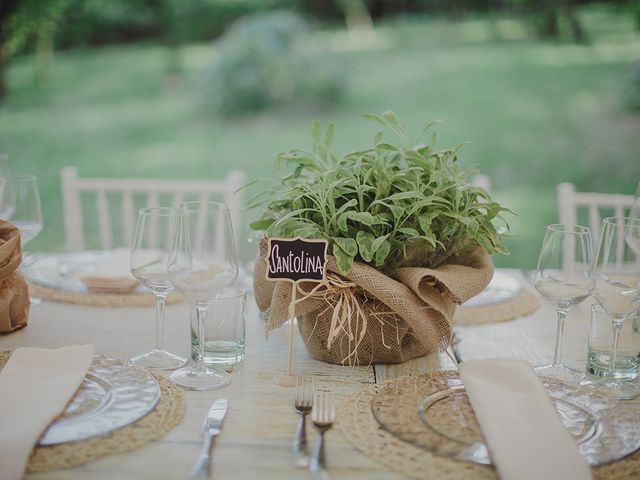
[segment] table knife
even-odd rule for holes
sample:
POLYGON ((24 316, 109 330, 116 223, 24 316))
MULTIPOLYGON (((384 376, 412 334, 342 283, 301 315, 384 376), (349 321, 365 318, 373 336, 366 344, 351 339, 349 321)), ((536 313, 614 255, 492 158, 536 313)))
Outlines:
POLYGON ((221 426, 228 408, 228 401, 225 399, 218 399, 212 405, 209 410, 202 427, 204 437, 202 450, 191 472, 191 479, 205 478, 209 478, 211 471, 211 454, 214 438, 221 433, 221 426))

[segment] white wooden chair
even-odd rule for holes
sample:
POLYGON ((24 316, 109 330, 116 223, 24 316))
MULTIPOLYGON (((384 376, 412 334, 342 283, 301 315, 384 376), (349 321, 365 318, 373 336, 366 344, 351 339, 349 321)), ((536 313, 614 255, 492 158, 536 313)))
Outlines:
POLYGON ((588 225, 591 228, 594 242, 598 241, 601 219, 610 216, 626 216, 633 205, 634 195, 600 193, 590 192, 577 192, 573 183, 564 182, 557 185, 557 195, 559 218, 559 223, 564 224, 580 224, 580 219, 581 209, 586 209, 587 213, 588 225))
POLYGON ((237 170, 230 171, 223 180, 182 180, 115 178, 80 178, 76 167, 66 167, 61 170, 65 233, 67 248, 71 252, 94 248, 106 250, 121 246, 131 247, 138 209, 144 207, 177 205, 179 202, 192 200, 207 201, 220 201, 229 207, 236 236, 241 227, 241 210, 243 206, 242 191, 236 191, 245 184, 245 174, 237 170), (85 238, 85 233, 93 232, 92 238, 85 238), (110 214, 115 209, 118 213, 110 214))

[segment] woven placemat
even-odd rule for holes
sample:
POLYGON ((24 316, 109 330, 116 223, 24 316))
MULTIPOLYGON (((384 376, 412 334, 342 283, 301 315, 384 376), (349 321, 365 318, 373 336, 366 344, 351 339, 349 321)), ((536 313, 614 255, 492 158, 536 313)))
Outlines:
POLYGON ((534 313, 540 306, 540 301, 533 293, 523 288, 521 292, 511 300, 491 305, 475 307, 467 307, 461 306, 456 309, 454 317, 454 324, 465 326, 471 326, 508 321, 534 313))
MULTIPOLYGON (((485 466, 440 456, 401 440, 382 428, 373 415, 370 403, 380 391, 390 386, 400 389, 407 389, 416 393, 414 408, 423 400, 423 393, 437 376, 447 376, 443 371, 429 376, 406 376, 365 387, 339 405, 337 424, 346 440, 358 450, 389 469, 412 478, 423 479, 426 475, 443 480, 464 479, 498 479, 497 475, 493 466, 485 466)), ((640 451, 622 460, 605 466, 592 468, 594 479, 611 480, 640 479, 640 451)), ((405 416, 408 420, 414 417, 413 412, 405 416)))
POLYGON ((156 374, 152 374, 159 383, 161 390, 161 396, 154 410, 137 422, 105 436, 95 437, 85 441, 67 443, 49 446, 38 446, 33 450, 27 466, 27 473, 41 472, 70 467, 87 463, 108 455, 123 453, 139 448, 146 444, 163 436, 177 425, 184 416, 185 408, 184 392, 166 377, 156 374))
MULTIPOLYGON (((50 288, 27 281, 30 296, 49 301, 68 303, 91 306, 108 307, 147 307, 155 305, 155 296, 151 293, 127 293, 117 294, 72 292, 68 291, 50 288)), ((183 297, 175 291, 167 296, 166 304, 180 303, 184 301, 183 297)))

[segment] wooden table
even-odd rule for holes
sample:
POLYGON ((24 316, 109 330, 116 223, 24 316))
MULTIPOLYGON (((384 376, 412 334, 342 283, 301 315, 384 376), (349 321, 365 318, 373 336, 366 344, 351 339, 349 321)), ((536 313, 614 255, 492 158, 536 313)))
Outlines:
MULTIPOLYGON (((272 332, 267 340, 264 333, 264 323, 252 301, 250 305, 247 321, 246 358, 243 364, 233 369, 232 384, 220 390, 205 392, 186 392, 187 410, 183 421, 165 437, 142 448, 123 455, 109 456, 79 467, 27 476, 34 479, 185 479, 201 447, 200 426, 207 409, 217 397, 229 398, 230 408, 223 430, 214 450, 213 479, 282 479, 307 478, 307 471, 292 468, 290 447, 297 420, 292 408, 294 390, 273 385, 272 376, 286 371, 287 328, 272 332)), ((94 343, 97 352, 124 359, 154 346, 154 308, 98 308, 58 303, 45 302, 32 308, 28 328, 0 337, 0 351, 23 346, 46 347, 51 348, 74 344, 94 343)), ((534 315, 510 322, 456 329, 460 342, 456 349, 460 359, 502 357, 520 357, 537 364, 551 360, 555 330, 555 315, 550 307, 544 305, 534 315)), ((364 385, 405 374, 417 374, 439 368, 441 360, 447 368, 454 368, 450 360, 430 356, 395 366, 345 367, 327 364, 311 359, 297 334, 295 341, 294 372, 316 376, 320 386, 333 389, 339 401, 355 393, 364 385)), ((328 433, 328 460, 332 477, 376 480, 402 478, 359 452, 345 441, 337 428, 328 433)), ((588 300, 569 315, 567 323, 565 357, 569 366, 585 368, 588 300)), ((187 305, 174 305, 167 308, 166 327, 166 347, 187 355, 189 314, 187 305)), ((518 271, 513 272, 525 285, 527 280, 518 271)), ((315 442, 315 432, 311 432, 311 440, 315 442)))

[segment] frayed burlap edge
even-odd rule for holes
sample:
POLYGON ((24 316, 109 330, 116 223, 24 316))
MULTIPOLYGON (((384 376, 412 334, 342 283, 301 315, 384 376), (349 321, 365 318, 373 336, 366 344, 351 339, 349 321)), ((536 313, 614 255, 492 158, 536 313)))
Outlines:
MULTIPOLYGON (((483 479, 498 479, 493 468, 447 458, 435 455, 423 449, 405 442, 384 430, 372 415, 371 402, 378 392, 393 382, 400 388, 416 381, 416 377, 406 376, 365 387, 341 403, 338 408, 337 425, 345 439, 355 448, 373 460, 391 470, 415 479, 424 479, 425 475, 442 480, 483 479)), ((609 480, 640 479, 640 450, 625 459, 608 465, 592 468, 592 472, 595 480, 609 480)))
MULTIPOLYGON (((75 304, 88 306, 109 307, 147 307, 155 305, 155 296, 151 293, 134 293, 112 294, 70 292, 46 287, 27 281, 30 296, 44 300, 58 302, 75 304)), ((182 303, 184 299, 180 294, 173 292, 167 296, 166 304, 182 303)))
POLYGON ((27 466, 27 473, 42 472, 81 465, 95 460, 105 456, 129 452, 163 436, 175 427, 183 418, 185 411, 185 399, 182 390, 165 377, 157 374, 152 374, 161 387, 161 396, 154 410, 137 422, 114 432, 106 436, 95 437, 85 441, 67 443, 50 446, 37 446, 32 453, 27 466))
POLYGON ((541 304, 539 300, 534 294, 524 288, 517 296, 508 301, 492 305, 473 307, 466 307, 462 306, 457 308, 454 315, 454 325, 471 326, 503 322, 530 315, 539 309, 541 304))

